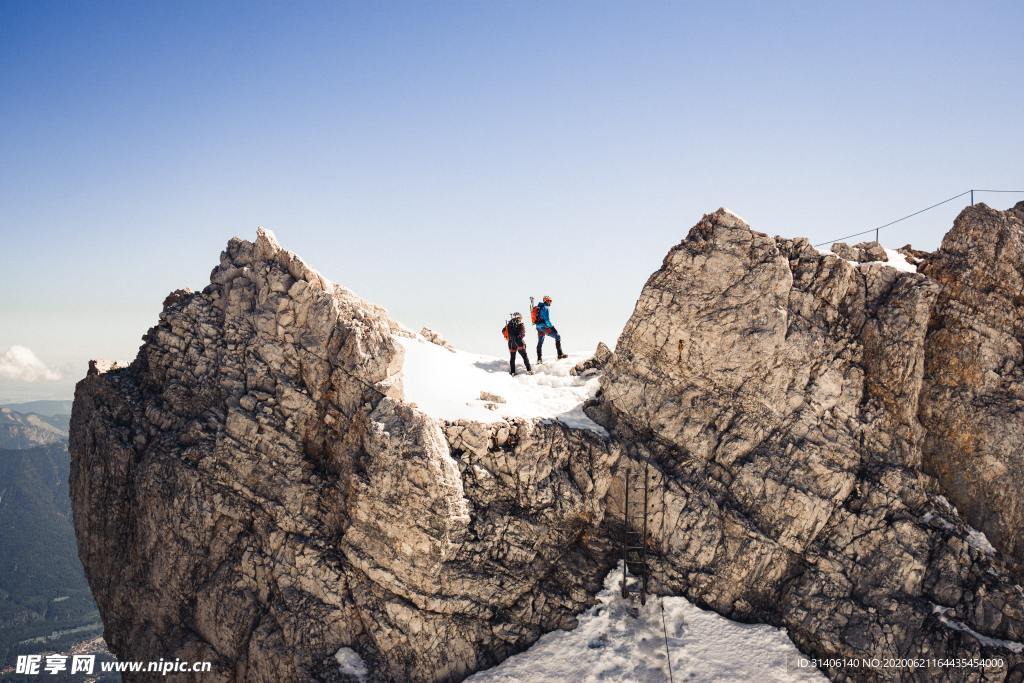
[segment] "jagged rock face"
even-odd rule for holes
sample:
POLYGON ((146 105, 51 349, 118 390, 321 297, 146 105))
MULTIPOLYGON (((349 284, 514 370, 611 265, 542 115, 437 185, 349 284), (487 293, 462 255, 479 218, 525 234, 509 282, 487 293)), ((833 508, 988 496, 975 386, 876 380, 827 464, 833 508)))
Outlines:
POLYGON ((917 267, 931 254, 929 252, 922 250, 913 248, 911 244, 908 243, 897 249, 896 251, 902 255, 908 264, 917 267))
MULTIPOLYGON (((928 321, 939 287, 924 276, 820 255, 804 240, 786 240, 755 233, 734 215, 721 211, 704 217, 648 281, 601 380, 602 394, 589 413, 608 427, 615 438, 644 445, 653 457, 651 533, 660 556, 655 560, 660 590, 680 592, 727 615, 785 625, 801 649, 827 656, 976 656, 983 650, 977 640, 943 624, 938 614, 996 638, 1019 641, 1024 634, 1024 599, 1001 560, 965 542, 964 527, 945 501, 929 492, 929 481, 918 472, 923 431, 917 417, 928 321)), ((1010 653, 1010 664, 1021 664, 1021 656, 1010 653)))
POLYGON ((570 625, 607 569, 607 539, 588 532, 602 521, 604 488, 618 452, 603 440, 556 425, 505 422, 491 430, 473 425, 442 425, 400 401, 401 348, 391 336, 400 329, 384 312, 327 281, 261 231, 255 243, 232 239, 204 292, 174 291, 130 368, 95 364, 76 390, 71 439, 71 488, 79 548, 113 651, 123 658, 210 660, 219 680, 298 681, 332 677, 334 653, 344 645, 358 650, 383 680, 447 680, 495 663, 553 628, 570 625))
POLYGON ((884 248, 877 242, 864 242, 851 246, 843 242, 836 242, 831 247, 831 251, 841 258, 852 261, 859 262, 884 262, 888 261, 888 256, 884 248))
POLYGON ((373 624, 373 649, 385 654, 384 674, 395 680, 448 680, 493 665, 553 628, 570 628, 608 567, 609 541, 594 530, 603 521, 605 488, 619 454, 600 438, 553 423, 543 424, 522 420, 487 425, 463 422, 442 425, 405 405, 387 401, 374 421, 368 440, 371 463, 350 512, 351 521, 341 542, 346 559, 356 571, 349 571, 353 598, 359 602, 363 621, 373 624))
POLYGON ((953 502, 972 524, 986 533, 996 547, 1024 562, 1024 358, 1024 201, 1008 212, 999 212, 979 203, 961 213, 939 249, 927 259, 921 270, 943 287, 932 315, 926 346, 926 377, 921 404, 921 419, 928 431, 924 446, 926 469, 937 477, 953 502))
POLYGON ((439 333, 427 327, 421 327, 420 335, 432 343, 439 345, 451 351, 455 350, 454 346, 439 333))
POLYGON ((599 342, 593 355, 589 358, 576 364, 570 371, 570 375, 583 375, 601 370, 612 359, 612 352, 603 342, 599 342))
POLYGON ((857 267, 836 257, 823 257, 804 240, 781 240, 751 231, 741 220, 724 211, 706 217, 666 258, 661 269, 650 277, 617 345, 614 361, 601 379, 605 399, 637 429, 683 448, 699 459, 730 465, 773 434, 792 433, 792 440, 826 443, 828 452, 856 449, 862 438, 875 450, 888 450, 904 465, 916 466, 921 429, 916 418, 916 393, 923 367, 921 349, 929 313, 938 289, 924 277, 877 265, 857 267))
MULTIPOLYGON (((604 346, 582 372, 602 371, 601 394, 586 410, 610 432, 607 437, 548 421, 440 422, 401 398, 402 353, 392 336, 407 334, 380 309, 331 284, 261 231, 255 243, 233 239, 203 293, 174 292, 130 368, 97 367, 77 387, 71 439, 71 486, 80 551, 114 652, 126 659, 210 659, 221 680, 331 680, 334 652, 345 645, 359 652, 379 680, 454 681, 522 649, 549 629, 570 627, 617 557, 624 510, 623 470, 650 461, 650 557, 654 589, 685 595, 728 616, 786 626, 801 650, 820 656, 996 656, 1023 672, 1022 648, 972 635, 1018 642, 1024 638, 1024 593, 1012 580, 1004 556, 976 540, 921 467, 926 405, 918 406, 935 335, 928 330, 945 285, 923 275, 821 255, 806 241, 766 237, 724 210, 704 217, 649 280, 613 354, 604 346)), ((964 679, 963 670, 913 674, 964 679)))

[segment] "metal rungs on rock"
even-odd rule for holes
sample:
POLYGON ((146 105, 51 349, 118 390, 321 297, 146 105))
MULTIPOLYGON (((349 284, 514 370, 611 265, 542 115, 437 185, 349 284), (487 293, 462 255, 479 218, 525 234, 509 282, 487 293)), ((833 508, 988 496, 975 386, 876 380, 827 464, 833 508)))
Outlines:
POLYGON ((622 547, 623 577, 620 585, 622 598, 635 593, 639 595, 641 604, 646 604, 649 569, 646 558, 648 503, 649 462, 645 456, 643 468, 642 495, 639 491, 641 481, 638 473, 635 477, 630 467, 624 470, 624 491, 625 495, 623 516, 624 532, 622 547), (635 531, 635 522, 641 529, 635 531))

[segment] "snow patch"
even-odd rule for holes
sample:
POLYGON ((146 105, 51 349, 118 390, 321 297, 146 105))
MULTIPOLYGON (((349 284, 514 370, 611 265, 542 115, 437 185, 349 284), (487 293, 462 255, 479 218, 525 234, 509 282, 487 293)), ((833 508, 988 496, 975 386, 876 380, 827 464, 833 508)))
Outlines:
POLYGON ((342 647, 335 653, 334 658, 338 665, 340 673, 354 678, 362 682, 367 679, 369 672, 367 667, 359 655, 353 649, 346 647, 342 647))
POLYGON ((738 214, 730 209, 726 207, 721 207, 724 211, 748 225, 751 224, 738 214))
POLYGON ((900 271, 915 273, 917 272, 917 267, 907 262, 905 255, 893 249, 883 247, 887 255, 888 261, 884 261, 867 262, 872 264, 885 265, 892 267, 900 271))
MULTIPOLYGON (((987 555, 996 555, 996 550, 984 533, 964 522, 963 525, 966 530, 963 540, 973 548, 987 555)), ((922 521, 928 523, 934 520, 946 531, 955 531, 956 527, 933 513, 929 512, 922 516, 922 521)), ((954 505, 944 495, 938 495, 934 497, 941 506, 946 508, 947 513, 962 518, 954 505)))
POLYGON ((731 621, 713 612, 700 609, 682 597, 650 597, 645 607, 620 597, 618 585, 622 564, 606 577, 603 590, 597 595, 598 603, 578 616, 578 626, 571 631, 555 631, 544 635, 529 649, 467 679, 471 683, 538 683, 550 681, 620 681, 662 683, 668 680, 668 661, 666 657, 665 631, 675 680, 716 681, 773 681, 781 683, 828 680, 814 667, 801 668, 798 663, 802 656, 783 630, 766 625, 749 625, 731 621))
POLYGON ((968 532, 965 540, 970 546, 988 555, 994 555, 996 551, 983 532, 972 527, 968 526, 968 532))
POLYGON ((585 377, 571 376, 569 371, 587 355, 569 353, 569 358, 533 366, 534 375, 527 375, 520 357, 517 363, 518 375, 514 377, 508 373, 508 359, 476 354, 444 348, 418 335, 414 338, 393 337, 406 350, 402 378, 405 400, 416 404, 419 409, 435 418, 447 420, 464 419, 488 423, 514 417, 543 418, 556 419, 571 427, 591 430, 605 435, 605 430, 584 414, 582 408, 584 402, 595 395, 599 387, 599 374, 589 374, 585 377), (498 395, 505 402, 487 401, 483 396, 498 395))
POLYGON ((931 524, 934 522, 937 526, 946 531, 955 531, 956 527, 943 518, 930 511, 921 516, 921 520, 926 524, 931 524))

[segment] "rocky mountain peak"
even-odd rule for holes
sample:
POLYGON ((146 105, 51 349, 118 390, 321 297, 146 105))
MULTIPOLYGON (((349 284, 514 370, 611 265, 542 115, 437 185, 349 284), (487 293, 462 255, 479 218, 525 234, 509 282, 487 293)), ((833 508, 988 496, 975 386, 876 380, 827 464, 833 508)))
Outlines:
POLYGON ((964 210, 942 241, 941 247, 927 258, 920 270, 942 288, 931 314, 925 355, 926 371, 921 394, 921 420, 928 433, 923 448, 925 469, 937 478, 950 498, 972 524, 985 532, 995 545, 1019 562, 1024 562, 1024 499, 1018 494, 1024 483, 1024 346, 1024 201, 1005 213, 979 203, 964 210))
POLYGON ((332 680, 340 647, 355 651, 377 680, 456 681, 528 646, 547 630, 571 627, 619 556, 624 529, 624 471, 649 467, 648 551, 652 591, 681 595, 733 618, 784 626, 801 650, 822 657, 1003 657, 1004 673, 1024 667, 1024 603, 1013 541, 997 531, 1016 523, 1010 496, 984 498, 976 510, 953 495, 971 467, 991 479, 1024 471, 1013 456, 1024 442, 1012 421, 1021 385, 1013 338, 1021 313, 999 313, 1007 292, 984 284, 1009 254, 1018 214, 974 207, 958 218, 960 232, 986 242, 982 249, 940 249, 918 273, 821 254, 806 239, 769 238, 724 208, 703 217, 648 280, 613 352, 605 348, 574 372, 600 376, 600 392, 584 409, 604 430, 545 418, 441 419, 406 401, 401 386, 406 361, 399 339, 411 336, 382 309, 331 283, 261 228, 254 242, 232 239, 202 292, 173 292, 131 366, 88 375, 77 387, 71 435, 71 485, 79 547, 114 653, 129 659, 207 659, 224 680, 332 680), (991 345, 981 369, 965 374, 958 354, 967 342, 991 345), (997 420, 1012 423, 997 434, 1013 448, 957 430, 993 427, 997 420), (993 533, 993 549, 968 522, 993 533), (960 375, 944 380, 942 363, 960 375))

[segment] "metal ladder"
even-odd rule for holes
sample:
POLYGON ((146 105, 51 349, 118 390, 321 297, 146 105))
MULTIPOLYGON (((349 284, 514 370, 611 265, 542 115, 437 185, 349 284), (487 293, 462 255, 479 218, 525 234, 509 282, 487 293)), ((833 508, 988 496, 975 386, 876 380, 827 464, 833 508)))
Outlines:
POLYGON ((624 531, 622 548, 623 566, 623 576, 620 586, 623 599, 632 594, 639 594, 641 605, 646 604, 649 569, 646 552, 648 505, 648 475, 649 463, 645 457, 642 474, 633 472, 632 467, 627 466, 624 472, 624 531), (638 490, 642 482, 642 491, 638 490))

